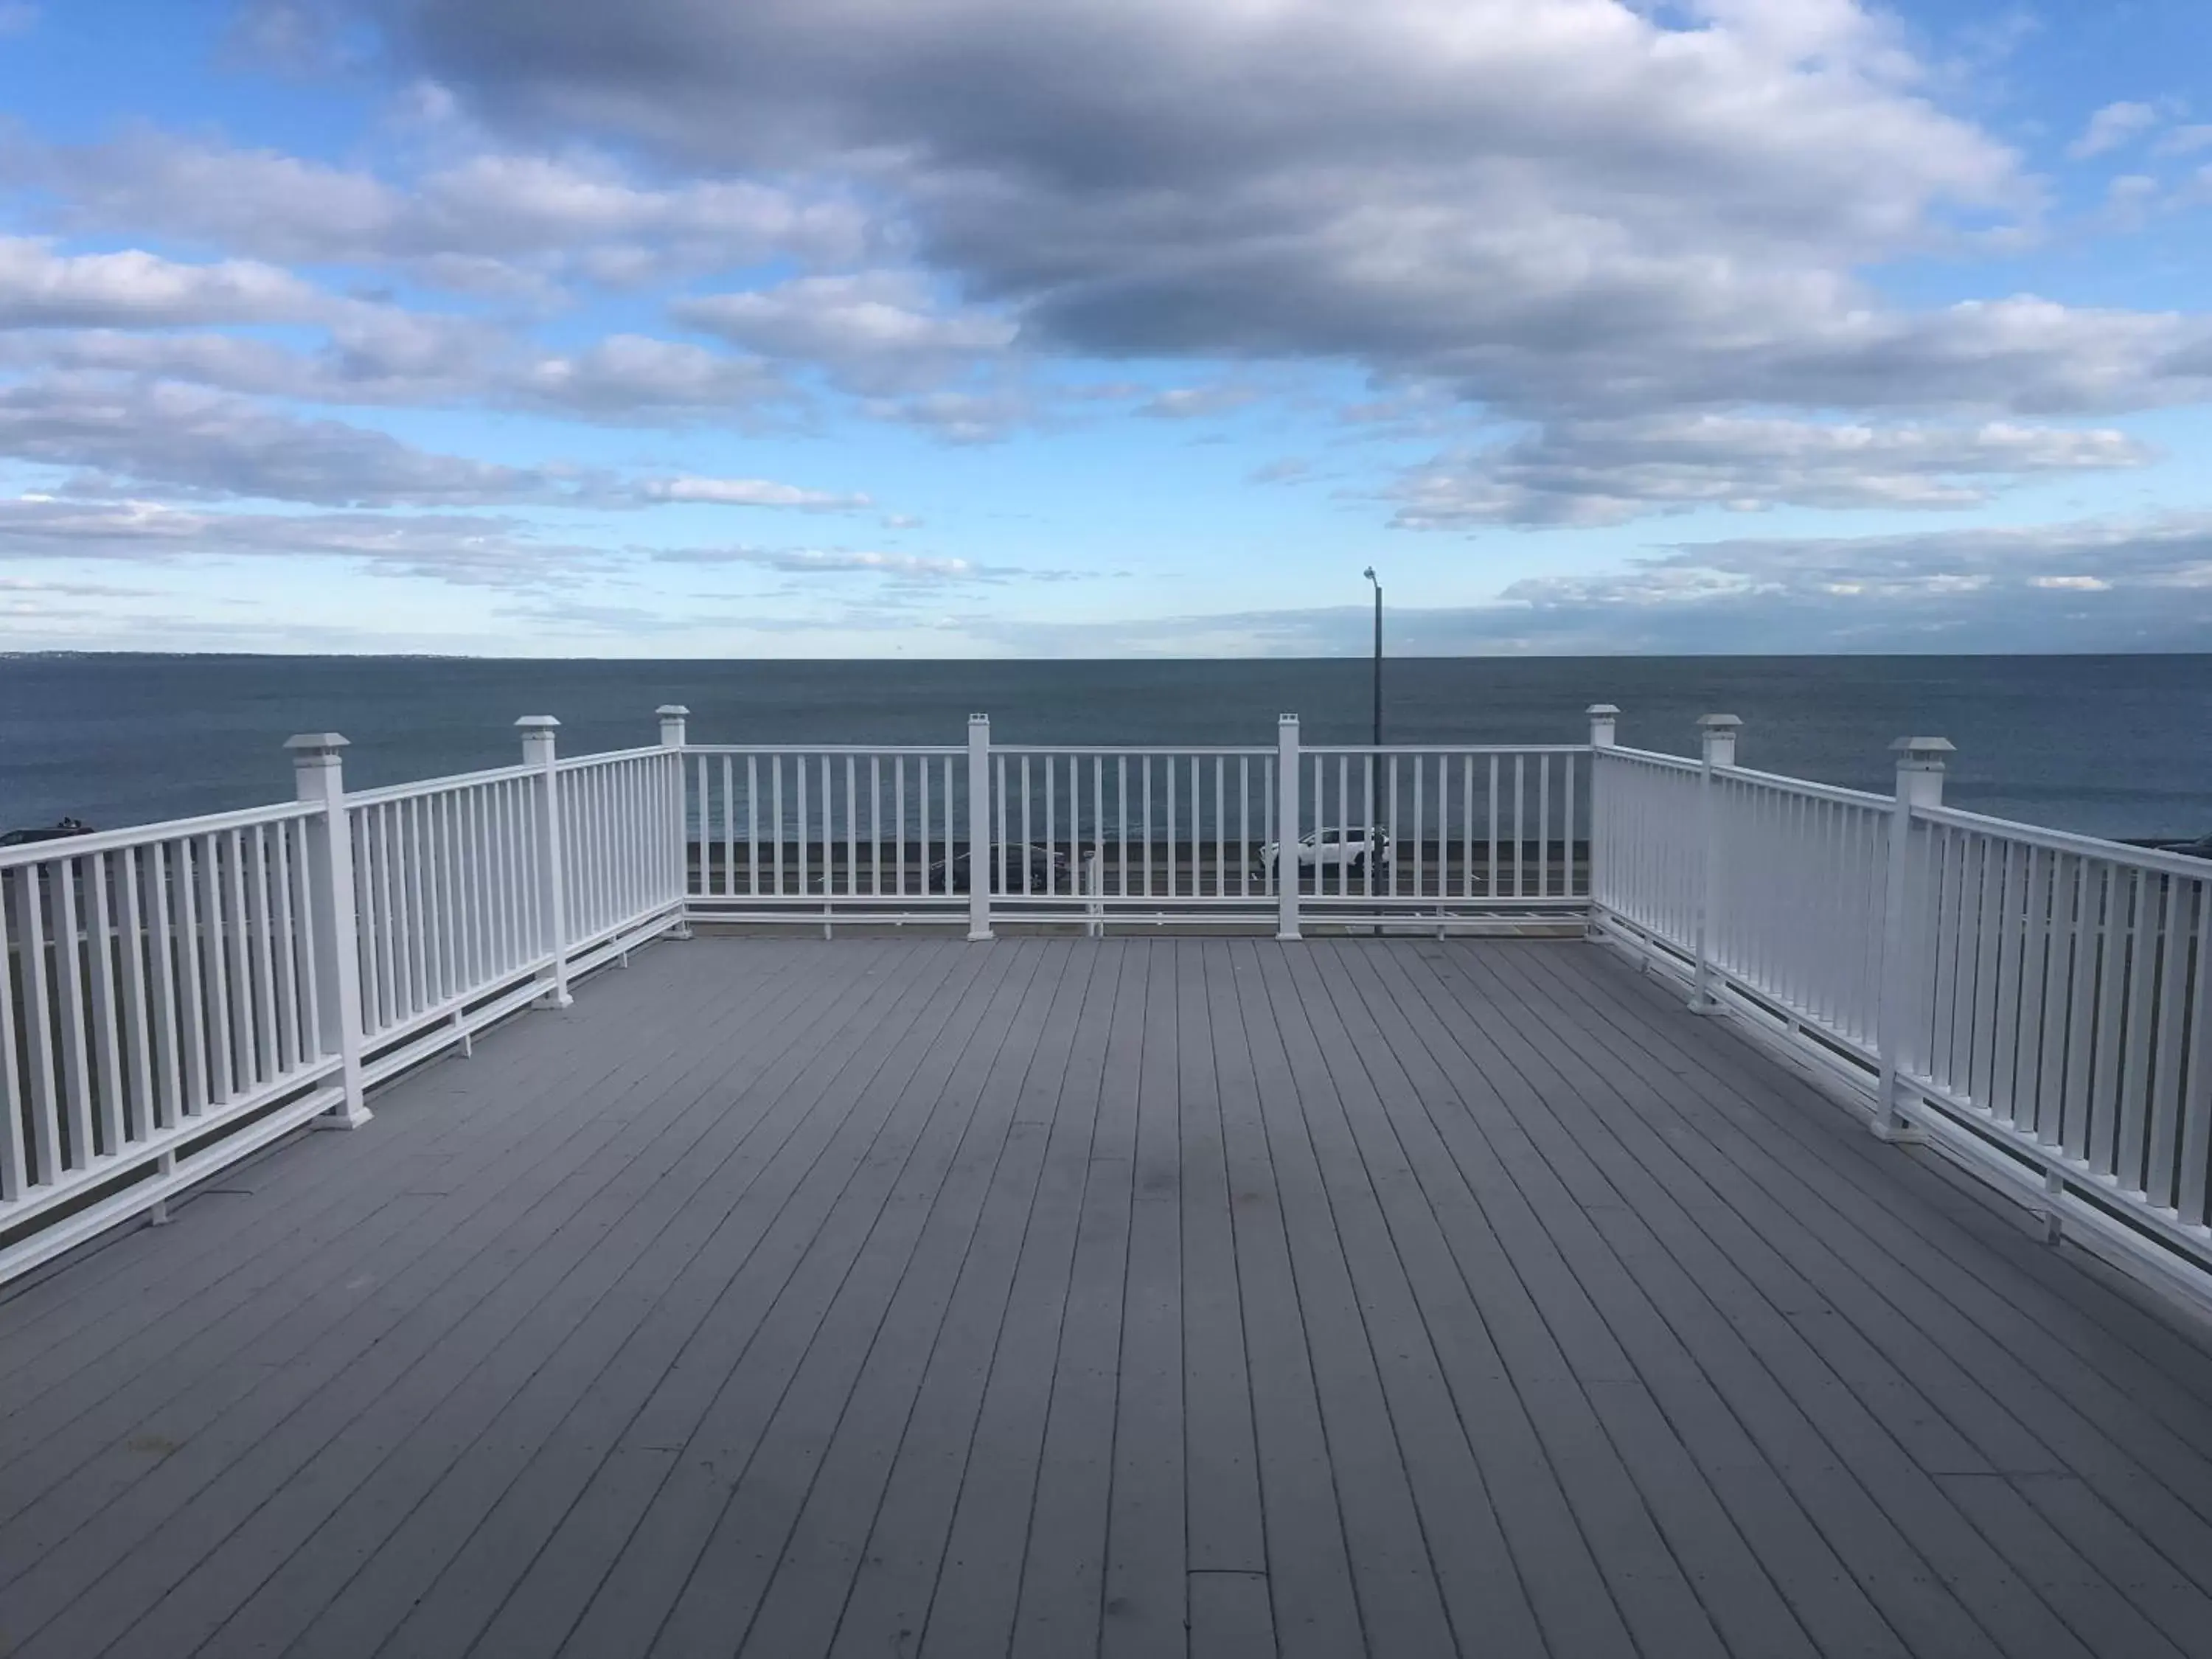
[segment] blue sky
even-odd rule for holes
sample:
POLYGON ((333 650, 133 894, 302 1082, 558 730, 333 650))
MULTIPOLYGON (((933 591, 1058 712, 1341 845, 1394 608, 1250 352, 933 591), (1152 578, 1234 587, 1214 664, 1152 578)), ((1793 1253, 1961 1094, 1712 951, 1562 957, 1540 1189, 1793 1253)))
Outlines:
POLYGON ((1890 10, 1841 0, 202 0, 1 2, 0 647, 629 655, 1316 654, 1364 647, 1364 565, 1382 570, 1400 649, 1438 652, 2204 649, 2212 646, 2212 108, 2199 8, 2172 0, 2063 8, 1929 0, 1890 10))

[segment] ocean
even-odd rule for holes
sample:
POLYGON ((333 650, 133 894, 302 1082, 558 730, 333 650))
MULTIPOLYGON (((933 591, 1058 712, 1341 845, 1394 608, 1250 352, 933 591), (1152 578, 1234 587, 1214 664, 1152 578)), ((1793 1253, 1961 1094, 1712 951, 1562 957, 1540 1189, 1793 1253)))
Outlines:
MULTIPOLYGON (((362 787, 507 763, 518 758, 517 715, 556 714, 563 753, 633 746, 657 740, 656 706, 686 703, 699 741, 963 743, 970 711, 988 712, 1006 741, 1272 744, 1279 712, 1298 713, 1309 743, 1365 741, 1370 720, 1369 663, 1363 659, 923 662, 536 660, 242 656, 0 655, 0 830, 46 823, 67 814, 106 829, 289 799, 293 784, 283 740, 298 731, 337 730, 349 737, 348 781, 362 787)), ((1415 659, 1385 665, 1385 741, 1580 741, 1589 702, 1619 704, 1623 744, 1688 755, 1701 713, 1740 714, 1743 765, 1849 786, 1887 790, 1894 737, 1942 735, 1958 746, 1946 799, 1965 808, 2118 838, 2200 836, 2212 829, 2212 655, 2085 657, 1415 659)))

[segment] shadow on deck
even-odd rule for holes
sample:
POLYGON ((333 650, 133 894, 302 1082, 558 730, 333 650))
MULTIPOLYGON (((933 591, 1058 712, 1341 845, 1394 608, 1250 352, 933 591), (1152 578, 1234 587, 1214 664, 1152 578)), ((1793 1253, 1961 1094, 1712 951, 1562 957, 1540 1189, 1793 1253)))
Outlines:
POLYGON ((1786 1073, 1595 946, 1528 942, 702 940, 665 946, 384 1095, 364 1130, 306 1138, 219 1179, 161 1230, 137 1230, 0 1303, 0 1654, 548 1654, 1343 1656, 2164 1655, 2212 1652, 2212 1356, 2197 1335, 1927 1152, 1887 1148, 1786 1073))

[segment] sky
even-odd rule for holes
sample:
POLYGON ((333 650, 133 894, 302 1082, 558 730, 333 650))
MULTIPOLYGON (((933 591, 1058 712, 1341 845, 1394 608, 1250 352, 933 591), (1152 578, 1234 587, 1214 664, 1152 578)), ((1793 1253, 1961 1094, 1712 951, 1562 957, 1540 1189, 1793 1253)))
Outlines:
POLYGON ((1391 649, 1413 654, 2212 650, 2212 78, 2199 0, 0 0, 0 648, 701 657, 1317 655, 1366 649, 1371 565, 1385 588, 1391 649))

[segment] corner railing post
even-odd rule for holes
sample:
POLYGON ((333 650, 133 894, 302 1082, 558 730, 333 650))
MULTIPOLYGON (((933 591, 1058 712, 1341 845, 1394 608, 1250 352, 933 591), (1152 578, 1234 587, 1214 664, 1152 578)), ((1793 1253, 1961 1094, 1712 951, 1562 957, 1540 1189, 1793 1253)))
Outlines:
POLYGON ((1914 999, 1921 993, 1928 965, 1923 948, 1923 930, 1911 910, 1911 816, 1914 809, 1942 805, 1946 755, 1955 751, 1953 744, 1940 738, 1913 737, 1898 739, 1891 747, 1898 756, 1895 791, 1886 847, 1886 885, 1877 1016, 1879 1091, 1872 1127, 1880 1139, 1895 1141, 1920 1139, 1919 1132, 1900 1109, 1906 1035, 1914 999))
POLYGON ((1589 719, 1591 754, 1586 848, 1588 916, 1587 935, 1595 938, 1599 934, 1598 906, 1601 886, 1604 814, 1602 793, 1606 769, 1601 764, 1602 752, 1615 746, 1619 709, 1615 705, 1600 703, 1589 706, 1585 712, 1589 719))
MULTIPOLYGON (((690 939, 689 901, 691 890, 691 842, 687 815, 685 763, 687 706, 665 703, 658 708, 661 748, 670 752, 665 763, 669 774, 669 811, 672 821, 672 887, 685 907, 671 937, 679 939, 690 939)), ((707 805, 702 791, 700 830, 701 886, 704 890, 707 805)))
POLYGON ((1276 852, 1273 866, 1279 906, 1278 940, 1296 941, 1300 939, 1299 892, 1301 867, 1298 854, 1300 837, 1300 726, 1297 714, 1285 712, 1279 716, 1278 787, 1276 852))
POLYGON ((973 714, 969 720, 968 782, 966 807, 969 885, 969 939, 980 943, 993 939, 990 892, 993 863, 990 842, 990 724, 988 714, 973 714))
POLYGON ((1702 767, 1699 781, 1699 836, 1704 866, 1694 934, 1694 978, 1691 1010, 1701 1013, 1715 1012, 1720 1006, 1713 989, 1711 956, 1724 875, 1715 772, 1735 765, 1736 736, 1742 721, 1735 714, 1716 714, 1702 716, 1698 722, 1702 738, 1702 767))
POLYGON ((341 1100, 313 1121, 316 1127, 353 1128, 368 1121, 372 1115, 364 1103, 362 1059, 364 1039, 350 825, 346 804, 341 752, 349 741, 337 732, 294 735, 285 745, 294 757, 297 799, 320 806, 320 817, 310 823, 308 852, 316 981, 320 988, 318 1040, 324 1054, 335 1052, 340 1058, 341 1100))
POLYGON ((523 732, 522 744, 525 764, 537 770, 541 780, 538 840, 536 853, 540 869, 538 909, 551 956, 544 991, 538 1006, 558 1009, 572 1006, 568 979, 563 842, 556 738, 559 720, 551 715, 521 716, 514 724, 523 732))

